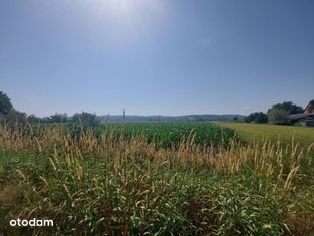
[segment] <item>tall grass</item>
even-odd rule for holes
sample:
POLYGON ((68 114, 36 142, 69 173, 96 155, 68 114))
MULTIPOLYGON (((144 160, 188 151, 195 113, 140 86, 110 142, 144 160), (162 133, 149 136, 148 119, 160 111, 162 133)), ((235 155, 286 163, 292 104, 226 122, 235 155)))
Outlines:
POLYGON ((29 228, 27 232, 38 233, 83 234, 134 235, 154 234, 229 235, 256 234, 261 235, 293 233, 310 231, 314 225, 305 222, 314 215, 309 211, 303 221, 295 223, 294 216, 303 213, 300 209, 313 207, 313 192, 304 190, 307 195, 307 200, 297 194, 299 184, 306 179, 308 188, 313 189, 313 183, 308 172, 313 166, 309 148, 305 150, 293 140, 288 147, 268 140, 262 143, 252 143, 244 146, 235 139, 229 140, 229 148, 223 145, 201 145, 196 142, 194 132, 182 139, 178 145, 162 149, 155 140, 148 142, 146 135, 118 136, 112 131, 105 131, 96 135, 93 129, 82 130, 78 135, 59 127, 42 126, 35 129, 30 126, 21 127, 17 124, 14 129, 0 125, 0 190, 0 211, 1 215, 0 228, 4 233, 17 234, 22 233, 22 229, 9 227, 8 220, 18 218, 45 218, 54 219, 55 228, 29 228), (1 197, 5 191, 7 197, 1 197))

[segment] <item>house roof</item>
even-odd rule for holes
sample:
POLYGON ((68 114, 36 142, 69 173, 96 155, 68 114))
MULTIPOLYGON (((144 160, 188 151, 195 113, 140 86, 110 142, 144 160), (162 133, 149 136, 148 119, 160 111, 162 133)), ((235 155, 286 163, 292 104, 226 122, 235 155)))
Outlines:
POLYGON ((297 114, 289 115, 288 118, 292 120, 297 120, 309 117, 314 117, 314 99, 312 100, 311 100, 305 109, 303 113, 299 114, 297 114))
POLYGON ((292 120, 296 120, 305 118, 310 117, 314 117, 314 113, 311 113, 307 114, 297 114, 289 115, 288 118, 292 120))
POLYGON ((307 106, 304 111, 304 114, 307 114, 314 113, 314 100, 311 100, 307 106))

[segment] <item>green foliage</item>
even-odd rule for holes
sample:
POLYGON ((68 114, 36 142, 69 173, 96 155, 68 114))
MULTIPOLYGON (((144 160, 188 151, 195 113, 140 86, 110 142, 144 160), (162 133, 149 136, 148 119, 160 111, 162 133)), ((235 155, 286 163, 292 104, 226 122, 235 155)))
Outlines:
POLYGON ((272 111, 273 110, 278 110, 287 112, 287 114, 294 114, 303 113, 303 108, 299 106, 298 106, 291 101, 284 101, 283 103, 279 103, 272 106, 272 108, 268 110, 268 113, 272 111))
POLYGON ((48 122, 51 123, 63 123, 67 122, 67 114, 63 113, 65 114, 60 114, 56 113, 55 115, 50 116, 48 122))
POLYGON ((194 140, 197 145, 213 145, 217 146, 222 143, 224 147, 227 147, 231 139, 235 138, 235 134, 234 130, 226 128, 222 128, 213 124, 206 122, 148 122, 146 123, 137 123, 115 124, 107 125, 99 128, 98 132, 101 133, 103 129, 108 131, 112 131, 119 135, 122 134, 126 137, 132 138, 130 137, 137 135, 143 135, 147 138, 148 142, 156 141, 158 145, 165 148, 169 148, 173 146, 178 147, 181 141, 190 137, 194 136, 194 140))
MULTIPOLYGON (((104 234, 119 235, 123 234, 142 235, 146 234, 167 235, 183 233, 187 235, 205 235, 209 234, 220 235, 278 235, 283 233, 283 213, 280 208, 279 199, 273 192, 264 188, 254 189, 254 185, 258 186, 266 180, 258 181, 248 174, 248 178, 243 178, 239 175, 221 175, 202 167, 182 166, 175 166, 167 168, 153 169, 150 162, 139 156, 121 163, 121 174, 117 173, 113 167, 114 157, 109 157, 102 159, 87 159, 81 162, 81 166, 84 170, 81 180, 77 179, 76 170, 67 164, 64 157, 55 158, 61 167, 55 172, 45 158, 39 158, 29 154, 24 156, 20 154, 18 159, 14 153, 6 153, 6 159, 0 162, 7 172, 2 178, 10 174, 15 174, 14 169, 20 170, 28 179, 23 181, 23 177, 17 177, 15 181, 19 195, 19 207, 23 207, 24 211, 20 217, 26 217, 29 213, 31 217, 42 218, 52 218, 56 226, 53 230, 62 234, 104 234), (127 182, 123 181, 121 175, 127 178, 127 182), (39 176, 43 177, 47 184, 39 176), (11 170, 7 169, 10 165, 11 170)), ((5 216, 2 220, 7 221, 15 217, 14 213, 6 206, 2 208, 5 216)), ((50 229, 37 227, 31 230, 38 233, 50 229)), ((12 232, 12 228, 6 227, 7 232, 12 232)))
POLYGON ((245 122, 250 123, 254 123, 259 124, 266 123, 268 122, 268 118, 267 115, 261 112, 255 112, 257 113, 252 113, 247 117, 245 118, 245 122))
POLYGON ((13 109, 13 107, 10 101, 10 99, 7 95, 7 94, 1 91, 0 92, 0 114, 4 115, 8 114, 11 109, 13 109))
POLYGON ((81 113, 77 113, 73 116, 72 121, 72 122, 85 126, 94 126, 98 124, 99 123, 96 118, 96 114, 86 113, 88 112, 83 112, 81 113))
POLYGON ((270 123, 272 124, 281 125, 285 125, 289 124, 289 120, 288 117, 289 113, 286 111, 284 110, 272 109, 268 111, 268 115, 270 123))
POLYGON ((298 106, 291 101, 284 101, 286 102, 276 104, 272 106, 272 108, 268 110, 267 114, 269 119, 269 122, 272 124, 283 125, 287 125, 291 124, 288 118, 288 115, 294 114, 303 113, 303 108, 299 106, 298 106))
POLYGON ((3 121, 11 127, 16 125, 17 124, 23 124, 27 121, 26 117, 27 117, 26 113, 22 113, 18 111, 14 110, 16 109, 12 109, 4 116, 3 117, 3 121))
MULTIPOLYGON (((4 122, 11 127, 13 127, 17 124, 24 124, 28 120, 27 117, 26 113, 20 112, 14 109, 10 101, 10 98, 4 92, 0 91, 0 122, 4 123, 4 122)), ((35 116, 30 116, 29 119, 29 121, 33 121, 35 118, 35 116)))
POLYGON ((39 123, 43 121, 38 117, 35 116, 35 115, 31 115, 27 117, 28 122, 32 123, 30 124, 39 123))

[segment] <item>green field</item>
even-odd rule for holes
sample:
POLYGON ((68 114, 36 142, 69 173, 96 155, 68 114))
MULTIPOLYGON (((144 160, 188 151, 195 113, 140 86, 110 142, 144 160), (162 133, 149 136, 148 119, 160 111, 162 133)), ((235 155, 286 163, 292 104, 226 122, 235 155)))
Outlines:
POLYGON ((308 147, 314 143, 314 128, 306 127, 286 126, 270 125, 252 124, 242 123, 220 122, 214 122, 215 124, 220 125, 224 127, 235 129, 242 140, 249 143, 255 141, 263 142, 267 138, 275 142, 279 141, 285 144, 291 144, 293 136, 297 143, 304 147, 308 147))
MULTIPOLYGON (((296 141, 305 142, 301 145, 275 145, 272 139, 262 142, 262 137, 268 134, 261 129, 253 131, 243 124, 220 123, 215 125, 201 122, 192 122, 176 123, 131 123, 104 125, 89 127, 62 125, 58 126, 44 125, 33 127, 29 125, 10 127, 0 125, 0 234, 10 235, 180 235, 310 235, 314 230, 314 181, 313 176, 314 166, 313 155, 301 147, 309 145, 305 138, 296 137, 296 141), (53 219, 54 227, 40 227, 34 228, 10 227, 9 220, 18 218, 25 219, 53 219), (239 133, 239 139, 235 137, 233 129, 222 129, 218 125, 243 127, 243 132, 235 127, 239 133), (259 138, 259 143, 250 142, 252 138, 246 129, 259 138)), ((278 127, 270 126, 270 131, 278 127)), ((291 134, 286 140, 291 139, 291 134)))
POLYGON ((207 122, 147 122, 145 123, 129 123, 125 124, 121 123, 115 123, 107 125, 102 125, 96 128, 96 133, 109 132, 113 132, 116 134, 126 136, 124 137, 129 138, 135 135, 143 135, 147 140, 150 143, 154 141, 161 147, 165 148, 169 148, 173 146, 177 148, 184 139, 189 139, 193 138, 193 141, 198 145, 212 145, 217 146, 223 144, 223 146, 227 147, 231 139, 235 138, 235 133, 233 129, 226 128, 222 129, 222 127, 214 124, 210 124, 207 122))

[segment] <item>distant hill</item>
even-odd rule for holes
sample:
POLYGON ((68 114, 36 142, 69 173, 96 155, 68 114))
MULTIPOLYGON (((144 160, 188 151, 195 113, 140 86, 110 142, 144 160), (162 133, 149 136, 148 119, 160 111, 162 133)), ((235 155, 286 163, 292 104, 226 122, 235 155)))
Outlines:
MULTIPOLYGON (((223 121, 230 121, 236 118, 236 119, 240 120, 245 118, 244 117, 246 116, 229 114, 225 115, 214 115, 206 114, 204 115, 197 115, 175 116, 135 116, 137 115, 126 116, 126 121, 131 122, 139 122, 160 121, 218 121, 216 120, 223 121)), ((109 121, 114 122, 120 122, 124 119, 122 115, 113 115, 109 117, 109 121)), ((107 121, 107 115, 103 115, 105 116, 98 116, 97 119, 101 121, 107 121)))

